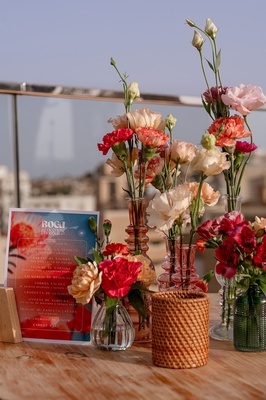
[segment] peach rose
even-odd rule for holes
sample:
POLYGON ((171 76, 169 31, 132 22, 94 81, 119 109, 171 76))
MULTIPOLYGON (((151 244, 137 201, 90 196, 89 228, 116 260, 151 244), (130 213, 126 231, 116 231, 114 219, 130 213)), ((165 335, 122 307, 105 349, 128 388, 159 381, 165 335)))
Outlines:
POLYGON ((233 87, 227 88, 226 93, 221 95, 221 98, 224 104, 229 106, 243 115, 247 115, 253 110, 259 108, 266 103, 266 98, 263 93, 261 88, 257 86, 247 85, 240 84, 240 85, 233 87))
POLYGON ((89 262, 86 264, 78 265, 74 271, 73 275, 72 284, 68 286, 68 290, 69 294, 73 296, 76 300, 76 302, 84 305, 88 303, 91 299, 93 295, 100 287, 102 280, 102 272, 98 272, 98 268, 96 262, 89 262))
POLYGON ((164 130, 165 126, 165 122, 162 118, 162 114, 158 112, 154 112, 147 108, 142 108, 126 114, 127 117, 130 125, 130 128, 135 131, 137 127, 151 127, 158 130, 164 130))

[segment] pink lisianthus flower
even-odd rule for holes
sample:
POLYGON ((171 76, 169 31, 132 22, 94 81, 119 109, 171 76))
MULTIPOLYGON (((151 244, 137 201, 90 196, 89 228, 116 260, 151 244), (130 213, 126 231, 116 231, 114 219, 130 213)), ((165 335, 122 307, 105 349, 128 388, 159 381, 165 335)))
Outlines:
POLYGON ((113 298, 121 298, 125 296, 129 293, 132 284, 136 282, 139 274, 142 263, 140 262, 133 262, 123 257, 117 257, 115 258, 101 261, 98 267, 102 272, 102 288, 108 297, 113 298))
POLYGON ((221 98, 224 104, 229 106, 244 116, 248 115, 253 110, 259 108, 266 103, 266 98, 263 93, 261 88, 257 86, 239 84, 238 86, 232 87, 227 88, 226 93, 221 95, 221 98))
POLYGON ((236 141, 235 152, 248 153, 250 153, 256 150, 257 148, 257 146, 253 143, 249 143, 245 141, 236 141))
POLYGON ((251 132, 245 130, 245 123, 243 118, 237 115, 227 117, 221 117, 214 121, 208 129, 208 132, 216 137, 216 146, 225 147, 231 147, 236 145, 236 139, 244 138, 251 136, 251 132))
POLYGON ((204 98, 207 103, 213 103, 217 102, 217 100, 221 99, 221 95, 226 93, 227 87, 225 87, 219 86, 217 91, 217 87, 211 87, 211 88, 206 90, 203 94, 204 98))
POLYGON ((139 141, 144 145, 142 146, 153 148, 158 148, 164 146, 168 139, 169 139, 169 135, 168 135, 161 131, 153 128, 151 127, 139 127, 135 130, 139 141))
POLYGON ((117 130, 107 134, 102 138, 103 143, 98 143, 97 145, 99 150, 102 151, 103 155, 105 155, 108 153, 109 149, 113 147, 114 146, 132 139, 134 132, 130 129, 119 129, 117 130))

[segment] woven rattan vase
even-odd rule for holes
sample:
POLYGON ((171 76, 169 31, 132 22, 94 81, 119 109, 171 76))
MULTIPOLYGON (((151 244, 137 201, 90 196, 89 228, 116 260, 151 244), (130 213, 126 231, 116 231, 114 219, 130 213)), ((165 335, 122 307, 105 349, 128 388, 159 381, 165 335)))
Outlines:
POLYGON ((154 364, 160 367, 182 369, 199 367, 204 365, 208 362, 209 346, 209 299, 208 295, 202 292, 188 291, 167 291, 153 294, 152 299, 152 316, 153 320, 152 327, 152 360, 154 364))

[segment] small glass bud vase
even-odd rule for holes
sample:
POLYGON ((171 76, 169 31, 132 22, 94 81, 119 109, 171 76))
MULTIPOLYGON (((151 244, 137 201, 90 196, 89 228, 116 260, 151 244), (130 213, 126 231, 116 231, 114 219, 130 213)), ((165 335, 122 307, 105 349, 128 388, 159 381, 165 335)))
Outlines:
POLYGON ((110 315, 105 311, 107 311, 104 301, 99 308, 92 323, 91 334, 91 341, 93 345, 100 349, 105 350, 117 351, 120 350, 125 350, 131 346, 134 340, 135 332, 133 324, 129 315, 126 309, 120 301, 114 309, 110 315))

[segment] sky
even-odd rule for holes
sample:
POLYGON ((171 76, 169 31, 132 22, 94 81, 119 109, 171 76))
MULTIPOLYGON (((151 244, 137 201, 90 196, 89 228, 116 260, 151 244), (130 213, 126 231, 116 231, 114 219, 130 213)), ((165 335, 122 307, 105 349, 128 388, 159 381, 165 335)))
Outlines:
MULTIPOLYGON (((217 45, 221 52, 221 77, 224 86, 234 86, 241 83, 259 85, 266 94, 266 65, 265 26, 266 4, 265 0, 255 0, 251 3, 240 0, 218 2, 206 0, 133 0, 0 0, 0 81, 35 84, 59 85, 77 87, 113 90, 122 90, 121 84, 115 70, 110 64, 110 57, 114 58, 119 69, 129 75, 129 80, 138 82, 141 93, 182 96, 200 96, 206 88, 201 69, 197 50, 191 44, 194 30, 184 21, 188 18, 204 29, 206 18, 211 18, 219 30, 217 36, 217 45)), ((23 104, 20 113, 27 119, 32 118, 27 127, 20 126, 25 131, 22 148, 27 156, 21 158, 22 167, 37 167, 28 155, 27 149, 35 139, 38 132, 38 142, 32 152, 47 161, 42 140, 46 134, 47 128, 44 123, 45 111, 35 105, 23 104), (30 111, 36 107, 35 113, 30 111)), ((59 148, 64 139, 59 134, 55 137, 51 132, 57 128, 64 135, 68 128, 82 131, 83 149, 90 145, 86 130, 76 126, 71 114, 66 121, 56 121, 56 117, 49 121, 49 126, 53 148, 59 148)), ((110 115, 108 110, 102 110, 102 115, 94 115, 90 120, 86 119, 86 111, 72 111, 83 126, 87 125, 95 145, 107 131, 104 124, 99 134, 99 118, 103 119, 105 124, 110 115)), ((70 160, 73 147, 78 145, 68 131, 69 140, 64 142, 66 160, 63 169, 67 164, 67 156, 70 160)), ((266 138, 263 121, 258 136, 258 144, 266 149, 266 138)), ((67 107, 62 106, 62 99, 58 109, 59 115, 65 115, 67 107)), ((209 44, 204 44, 204 55, 210 60, 209 44)), ((5 161, 8 156, 0 145, 0 158, 5 161)), ((182 119, 189 119, 185 112, 179 116, 182 131, 182 119)), ((6 112, 7 104, 0 111, 0 119, 6 112)), ((47 107, 55 106, 54 101, 47 100, 47 107)), ((89 158, 95 161, 95 153, 89 158)), ((100 156, 97 152, 98 161, 100 156)))

